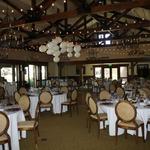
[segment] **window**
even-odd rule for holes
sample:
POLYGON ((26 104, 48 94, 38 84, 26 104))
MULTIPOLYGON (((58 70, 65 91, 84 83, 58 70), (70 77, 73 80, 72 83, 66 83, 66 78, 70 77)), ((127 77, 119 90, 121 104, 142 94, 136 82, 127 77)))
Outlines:
POLYGON ((110 68, 104 68, 104 78, 108 79, 109 77, 110 79, 110 68))
POLYGON ((100 45, 110 45, 111 44, 111 40, 107 38, 110 38, 111 36, 111 34, 109 33, 102 33, 104 34, 99 34, 98 37, 100 41, 99 42, 100 45), (101 42, 101 40, 102 40, 102 41, 101 42))
POLYGON ((3 78, 7 80, 7 82, 12 82, 12 67, 2 67, 1 70, 1 77, 5 77, 3 78))
POLYGON ((95 71, 94 69, 95 73, 95 77, 98 78, 102 78, 102 68, 100 67, 95 67, 95 71))

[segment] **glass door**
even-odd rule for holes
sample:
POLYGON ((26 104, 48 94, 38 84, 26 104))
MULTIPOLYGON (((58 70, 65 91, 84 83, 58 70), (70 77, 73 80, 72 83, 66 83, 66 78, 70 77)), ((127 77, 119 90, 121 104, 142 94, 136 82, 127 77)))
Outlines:
POLYGON ((118 68, 112 68, 112 80, 118 80, 118 68))
POLYGON ((102 68, 100 67, 95 67, 94 69, 95 77, 98 78, 102 78, 102 68))
POLYGON ((109 79, 111 76, 110 72, 110 68, 104 68, 104 77, 105 79, 109 79))

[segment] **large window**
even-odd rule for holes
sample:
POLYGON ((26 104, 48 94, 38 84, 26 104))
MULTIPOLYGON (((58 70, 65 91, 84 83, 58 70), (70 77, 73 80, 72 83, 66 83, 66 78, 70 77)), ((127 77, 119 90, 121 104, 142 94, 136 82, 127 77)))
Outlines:
POLYGON ((99 41, 100 39, 99 44, 102 45, 110 45, 111 43, 111 39, 110 41, 111 34, 109 33, 102 33, 98 35, 99 41))
POLYGON ((94 70, 95 68, 94 73, 95 71, 95 77, 98 78, 102 78, 102 68, 100 67, 95 67, 94 70))
POLYGON ((7 82, 12 82, 13 80, 12 81, 13 77, 12 72, 12 67, 2 67, 1 70, 1 77, 5 77, 3 78, 7 80, 7 82))

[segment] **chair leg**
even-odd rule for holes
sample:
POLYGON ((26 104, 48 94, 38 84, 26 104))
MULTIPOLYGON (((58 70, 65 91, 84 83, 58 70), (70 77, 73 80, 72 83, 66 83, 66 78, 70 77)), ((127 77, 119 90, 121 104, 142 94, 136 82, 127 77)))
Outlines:
POLYGON ((37 148, 37 134, 36 127, 33 131, 34 136, 35 148, 37 148))
POLYGON ((98 127, 98 139, 100 135, 100 121, 98 119, 97 123, 98 127))
POLYGON ((87 115, 86 124, 87 129, 89 125, 89 117, 87 115))
POLYGON ((6 145, 2 144, 2 150, 5 150, 5 146, 6 145))
POLYGON ((145 142, 144 131, 144 123, 141 127, 142 133, 143 142, 145 142))
POLYGON ((78 104, 76 105, 77 115, 79 115, 79 111, 78 104))
POLYGON ((11 143, 9 139, 8 146, 9 146, 9 150, 13 149, 11 147, 11 143))
POLYGON ((69 106, 70 113, 70 117, 72 117, 72 106, 69 106))
POLYGON ((116 140, 116 145, 118 142, 118 128, 116 123, 116 132, 115 130, 116 134, 115 132, 116 140))
POLYGON ((88 128, 89 130, 88 129, 89 134, 91 131, 91 119, 89 117, 89 122, 88 126, 89 124, 88 128))
POLYGON ((127 139, 127 129, 125 129, 125 139, 127 139))
POLYGON ((136 128, 136 138, 135 136, 136 140, 136 143, 138 143, 138 128, 136 128))
POLYGON ((63 106, 61 103, 61 115, 62 117, 63 106))
POLYGON ((40 136, 39 129, 39 127, 37 127, 37 132, 39 137, 40 136))
POLYGON ((103 122, 103 129, 105 129, 105 119, 103 122))

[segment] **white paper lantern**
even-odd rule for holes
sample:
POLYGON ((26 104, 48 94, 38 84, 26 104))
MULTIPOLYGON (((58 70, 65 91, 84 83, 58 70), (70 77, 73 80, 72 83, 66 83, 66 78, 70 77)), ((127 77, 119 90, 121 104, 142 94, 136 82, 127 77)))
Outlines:
POLYGON ((73 52, 73 48, 72 47, 68 47, 67 50, 68 54, 69 53, 73 52))
POLYGON ((52 49, 48 49, 46 53, 49 55, 52 55, 53 54, 53 50, 52 49))
POLYGON ((53 56, 57 57, 62 53, 60 51, 54 51, 53 56))
POLYGON ((73 55, 70 51, 67 55, 69 58, 73 56, 73 55))
POLYGON ((60 59, 59 57, 55 57, 54 56, 53 61, 57 63, 58 61, 59 63, 60 59))
POLYGON ((47 45, 47 46, 49 49, 55 47, 53 46, 57 45, 52 42, 48 42, 47 45))
POLYGON ((62 38, 60 37, 56 37, 58 43, 61 43, 62 42, 62 38))
POLYGON ((60 52, 63 53, 67 52, 66 51, 66 49, 65 48, 61 48, 60 52))
POLYGON ((80 57, 81 54, 78 52, 77 52, 73 55, 77 58, 80 57))
POLYGON ((39 47, 39 51, 42 52, 46 52, 47 48, 45 45, 42 45, 39 47))
POLYGON ((53 48, 54 51, 58 51, 59 50, 59 46, 57 45, 56 44, 53 48))
POLYGON ((76 52, 80 52, 81 50, 81 46, 79 45, 75 45, 74 48, 75 53, 76 52))
POLYGON ((72 48, 74 46, 73 42, 68 42, 67 45, 67 47, 72 48))
POLYGON ((60 44, 60 48, 67 48, 67 43, 65 42, 61 42, 60 44))

